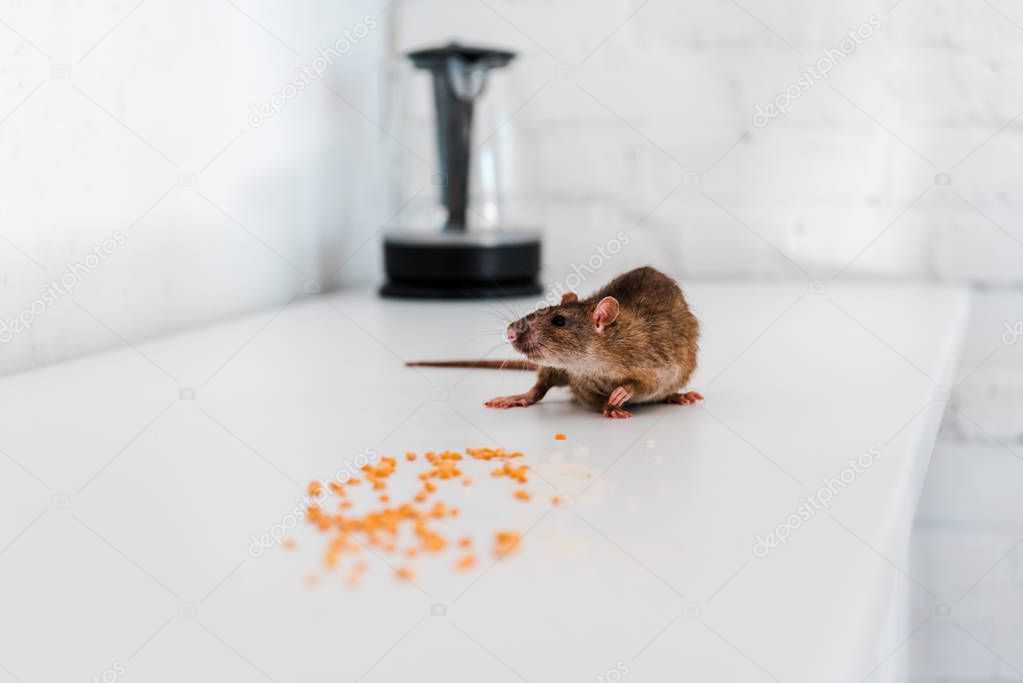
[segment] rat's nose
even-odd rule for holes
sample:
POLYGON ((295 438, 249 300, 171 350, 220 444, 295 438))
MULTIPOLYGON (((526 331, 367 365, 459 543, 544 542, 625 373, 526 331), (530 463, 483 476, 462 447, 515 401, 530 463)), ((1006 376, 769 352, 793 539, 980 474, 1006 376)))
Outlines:
POLYGON ((507 332, 506 336, 509 342, 514 342, 518 336, 515 331, 510 325, 507 329, 507 332))

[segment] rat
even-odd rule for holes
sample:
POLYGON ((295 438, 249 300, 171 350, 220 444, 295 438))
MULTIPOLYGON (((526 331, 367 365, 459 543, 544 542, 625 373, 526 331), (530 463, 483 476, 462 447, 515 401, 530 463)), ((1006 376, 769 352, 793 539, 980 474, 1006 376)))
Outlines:
POLYGON ((540 401, 552 387, 567 386, 576 400, 610 418, 631 418, 626 404, 661 402, 688 406, 704 399, 697 391, 682 392, 697 365, 699 323, 688 306, 682 290, 672 278, 649 266, 623 273, 588 298, 580 299, 574 292, 566 292, 557 305, 542 308, 507 326, 506 339, 529 361, 443 361, 407 363, 411 366, 496 368, 538 371, 535 385, 525 393, 494 398, 483 405, 493 408, 525 407, 540 401))

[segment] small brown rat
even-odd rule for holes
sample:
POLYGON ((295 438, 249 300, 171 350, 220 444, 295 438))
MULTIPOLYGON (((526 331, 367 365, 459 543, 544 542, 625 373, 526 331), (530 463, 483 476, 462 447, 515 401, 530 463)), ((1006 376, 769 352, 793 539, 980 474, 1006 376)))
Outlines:
POLYGON ((507 329, 507 338, 515 348, 532 362, 510 361, 430 362, 408 365, 483 367, 538 370, 537 382, 524 394, 494 398, 484 405, 495 408, 525 407, 540 401, 550 388, 567 385, 576 399, 612 418, 629 418, 632 414, 623 408, 628 403, 664 402, 682 405, 692 404, 704 398, 696 392, 678 393, 687 383, 697 364, 699 323, 688 307, 682 291, 673 279, 651 267, 643 267, 622 274, 588 298, 580 300, 573 292, 566 293, 558 305, 542 308, 511 324, 507 329))

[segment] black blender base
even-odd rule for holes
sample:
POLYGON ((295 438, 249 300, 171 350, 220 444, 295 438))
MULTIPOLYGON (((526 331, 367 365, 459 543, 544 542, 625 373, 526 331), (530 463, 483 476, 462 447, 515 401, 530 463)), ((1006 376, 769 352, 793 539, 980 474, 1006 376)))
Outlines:
POLYGON ((380 288, 380 294, 387 298, 443 299, 483 299, 530 296, 539 295, 543 288, 536 282, 518 283, 512 282, 484 284, 478 284, 444 287, 433 283, 389 281, 380 288))
POLYGON ((384 242, 384 257, 387 282, 379 292, 386 297, 455 299, 492 298, 536 295, 542 292, 539 280, 541 246, 539 236, 532 233, 443 231, 438 233, 396 232, 386 236, 384 242))

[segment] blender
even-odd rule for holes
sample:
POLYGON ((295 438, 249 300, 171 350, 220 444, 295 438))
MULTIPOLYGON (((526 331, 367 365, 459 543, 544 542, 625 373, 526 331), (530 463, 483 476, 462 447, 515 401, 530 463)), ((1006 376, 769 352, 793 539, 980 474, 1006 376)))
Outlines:
POLYGON ((475 105, 485 92, 489 71, 507 66, 516 55, 509 51, 450 43, 444 46, 417 50, 407 54, 415 68, 429 72, 432 82, 439 173, 434 174, 440 197, 442 224, 431 230, 398 230, 387 233, 384 239, 384 262, 387 279, 380 292, 387 297, 427 298, 481 298, 532 295, 541 291, 538 279, 541 263, 541 241, 538 232, 511 229, 490 221, 487 229, 469 228, 471 166, 473 161, 473 118, 475 105))

